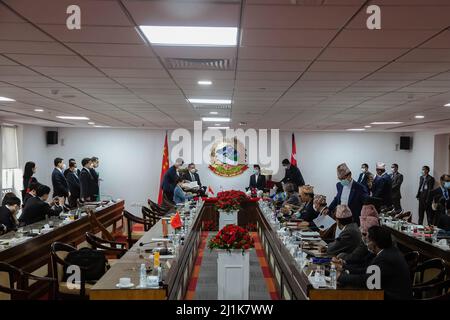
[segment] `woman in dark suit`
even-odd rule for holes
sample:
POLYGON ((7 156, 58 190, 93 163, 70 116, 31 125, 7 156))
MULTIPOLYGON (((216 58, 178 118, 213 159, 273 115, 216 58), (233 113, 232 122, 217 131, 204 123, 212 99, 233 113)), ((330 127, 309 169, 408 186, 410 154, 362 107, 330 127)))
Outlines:
POLYGON ((36 172, 36 164, 33 162, 30 161, 25 164, 25 165, 23 177, 23 190, 24 194, 28 193, 29 191, 29 184, 33 182, 33 183, 37 183, 37 179, 34 177, 33 176, 36 172))

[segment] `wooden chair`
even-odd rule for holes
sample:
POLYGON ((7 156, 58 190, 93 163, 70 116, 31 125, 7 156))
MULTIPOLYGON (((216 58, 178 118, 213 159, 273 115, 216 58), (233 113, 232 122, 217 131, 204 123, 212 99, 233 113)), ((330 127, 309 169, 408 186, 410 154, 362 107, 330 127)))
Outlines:
MULTIPOLYGON (((113 256, 117 259, 121 258, 127 251, 125 243, 116 242, 103 239, 90 232, 86 232, 85 237, 86 237, 86 241, 90 244, 93 249, 100 250, 104 252, 106 256, 113 256)), ((107 260, 110 262, 110 259, 107 260)))
POLYGON ((89 292, 93 285, 85 282, 84 277, 85 268, 79 266, 81 275, 80 283, 69 283, 63 280, 64 278, 64 269, 70 266, 65 260, 65 259, 70 252, 77 250, 75 247, 61 242, 54 242, 51 246, 50 258, 51 262, 51 275, 57 282, 55 292, 57 299, 88 299, 89 292), (73 288, 69 288, 69 284, 73 286, 73 288))
POLYGON ((156 212, 160 215, 163 216, 167 214, 170 210, 171 208, 163 205, 159 205, 151 200, 152 199, 148 199, 148 202, 149 208, 156 212))
POLYGON ((94 210, 90 209, 86 209, 92 229, 92 232, 95 234, 99 232, 101 232, 103 238, 110 241, 115 241, 115 239, 113 235, 109 232, 97 218, 95 213, 94 210))
POLYGON ((130 249, 132 245, 139 240, 140 237, 154 225, 155 224, 151 221, 145 218, 141 218, 136 216, 125 210, 124 209, 123 214, 126 219, 127 223, 127 236, 128 246, 130 249), (141 231, 133 231, 133 224, 142 224, 145 230, 141 231))
POLYGON ((146 207, 143 206, 141 212, 142 212, 142 216, 146 219, 150 221, 152 221, 153 224, 156 224, 161 218, 161 216, 160 216, 156 213, 150 209, 146 207))
MULTIPOLYGON (((46 277, 42 277, 31 274, 13 266, 5 262, 0 262, 0 274, 5 272, 8 284, 7 286, 0 284, 0 292, 9 297, 10 300, 26 300, 30 299, 31 290, 30 289, 30 280, 47 284, 48 286, 48 299, 53 300, 55 296, 55 279, 46 277)), ((4 277, 1 278, 6 280, 4 277)))
POLYGON ((404 257, 407 263, 409 268, 411 281, 413 282, 414 280, 415 275, 417 267, 419 260, 420 255, 418 251, 412 251, 405 254, 404 257))
POLYGON ((174 203, 173 199, 169 199, 166 195, 167 194, 163 194, 163 204, 164 206, 169 208, 172 209, 175 207, 175 203, 174 203))
POLYGON ((422 286, 417 286, 413 287, 413 295, 415 299, 424 300, 450 300, 450 279, 447 280, 428 285, 422 286))
POLYGON ((424 262, 420 264, 416 267, 414 280, 413 287, 420 286, 426 286, 434 284, 443 281, 446 275, 447 271, 446 263, 443 259, 439 258, 434 258, 424 262))

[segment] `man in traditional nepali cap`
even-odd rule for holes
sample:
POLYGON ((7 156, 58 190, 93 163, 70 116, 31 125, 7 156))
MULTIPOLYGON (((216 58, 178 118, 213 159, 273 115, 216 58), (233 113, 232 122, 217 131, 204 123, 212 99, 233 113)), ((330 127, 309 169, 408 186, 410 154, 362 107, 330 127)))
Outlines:
POLYGON ((337 206, 343 204, 348 205, 353 215, 353 221, 359 224, 359 218, 362 206, 364 202, 369 196, 367 189, 361 184, 353 180, 351 171, 345 163, 341 163, 337 168, 337 177, 339 181, 336 185, 337 194, 332 202, 329 207, 330 212, 333 212, 337 206))

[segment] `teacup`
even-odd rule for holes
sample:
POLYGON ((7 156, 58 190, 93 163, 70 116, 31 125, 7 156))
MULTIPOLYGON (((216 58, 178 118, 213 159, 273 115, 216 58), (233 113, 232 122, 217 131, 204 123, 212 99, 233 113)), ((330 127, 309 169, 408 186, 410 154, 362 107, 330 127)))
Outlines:
POLYGON ((131 283, 131 279, 126 277, 122 278, 120 278, 119 281, 120 286, 129 286, 131 283))

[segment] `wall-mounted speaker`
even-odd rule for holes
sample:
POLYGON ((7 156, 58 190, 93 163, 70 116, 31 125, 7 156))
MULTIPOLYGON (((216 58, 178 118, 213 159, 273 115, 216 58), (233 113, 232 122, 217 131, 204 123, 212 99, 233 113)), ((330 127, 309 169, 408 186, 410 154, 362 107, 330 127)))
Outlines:
POLYGON ((46 134, 47 145, 53 145, 58 144, 58 131, 47 131, 46 134))
POLYGON ((401 136, 400 139, 400 150, 410 150, 412 146, 412 138, 408 136, 401 136))

